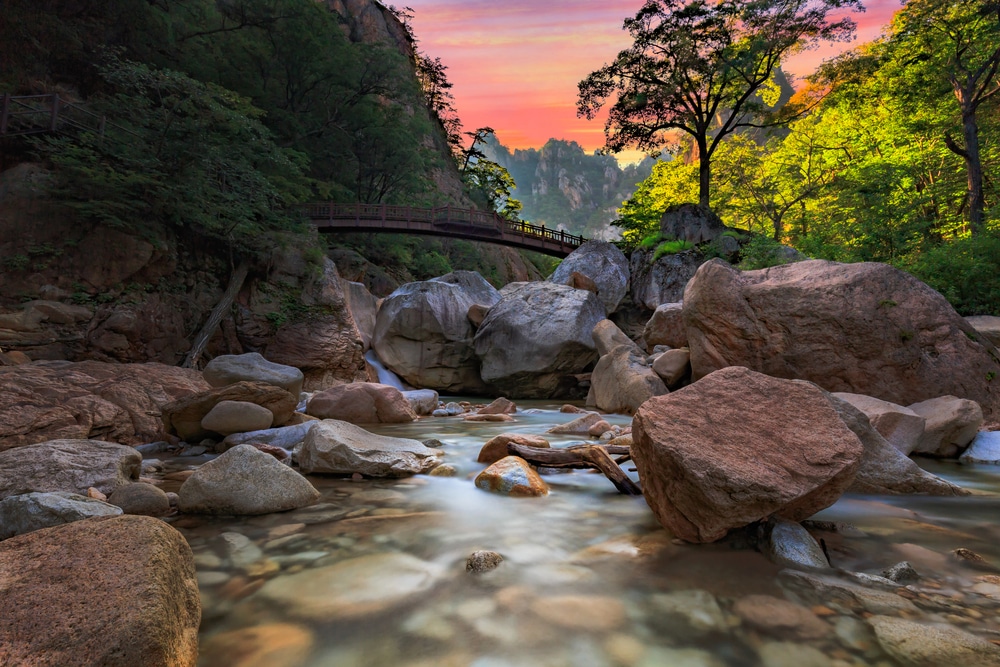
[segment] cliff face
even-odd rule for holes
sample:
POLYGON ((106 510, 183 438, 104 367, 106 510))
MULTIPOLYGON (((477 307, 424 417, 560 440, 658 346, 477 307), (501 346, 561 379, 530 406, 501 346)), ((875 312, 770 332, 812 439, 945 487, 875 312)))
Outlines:
POLYGON ((374 0, 327 0, 326 5, 344 19, 345 31, 351 41, 367 43, 395 44, 400 53, 410 58, 414 57, 414 40, 400 20, 385 6, 374 0))
POLYGON ((650 174, 652 160, 622 169, 615 158, 607 155, 587 154, 577 143, 552 139, 540 149, 510 150, 498 142, 491 143, 486 150, 487 156, 508 170, 518 185, 514 194, 523 204, 522 218, 593 238, 614 239, 617 231, 609 225, 617 217, 616 210, 620 204, 631 196, 637 183, 650 174))

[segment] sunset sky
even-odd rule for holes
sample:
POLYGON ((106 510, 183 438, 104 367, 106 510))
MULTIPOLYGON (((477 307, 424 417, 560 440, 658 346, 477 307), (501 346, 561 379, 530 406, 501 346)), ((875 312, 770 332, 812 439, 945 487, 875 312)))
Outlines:
MULTIPOLYGON (((503 144, 513 148, 539 147, 549 138, 575 140, 590 152, 603 144, 603 123, 576 118, 577 83, 607 62, 628 45, 628 36, 622 29, 623 19, 634 14, 644 2, 637 0, 396 0, 396 4, 414 9, 413 25, 421 50, 432 57, 440 57, 447 67, 459 115, 467 131, 482 126, 492 126, 503 144)), ((834 47, 837 51, 876 38, 900 6, 900 0, 865 0, 866 13, 854 15, 859 27, 855 43, 834 47)), ((786 70, 797 76, 808 75, 824 59, 837 52, 830 48, 802 53, 786 65, 786 70)))

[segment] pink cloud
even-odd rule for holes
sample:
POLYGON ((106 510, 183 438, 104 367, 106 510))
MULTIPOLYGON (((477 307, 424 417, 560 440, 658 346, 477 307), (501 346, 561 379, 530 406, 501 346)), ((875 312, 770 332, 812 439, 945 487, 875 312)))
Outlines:
MULTIPOLYGON (((501 141, 515 148, 540 147, 549 137, 575 140, 589 151, 603 145, 602 122, 577 119, 575 106, 578 82, 611 59, 630 42, 621 22, 640 8, 643 0, 515 0, 399 0, 414 9, 414 26, 422 51, 442 59, 448 70, 459 115, 468 130, 488 125, 496 129, 501 141)), ((822 60, 878 36, 900 5, 899 0, 867 0, 868 12, 854 15, 859 30, 854 43, 832 45, 798 54, 785 68, 798 77, 808 75, 822 60)))

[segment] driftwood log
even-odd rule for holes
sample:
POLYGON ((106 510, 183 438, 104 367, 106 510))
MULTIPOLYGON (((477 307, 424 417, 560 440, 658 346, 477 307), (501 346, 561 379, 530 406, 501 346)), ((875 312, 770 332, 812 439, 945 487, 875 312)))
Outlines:
POLYGON ((520 457, 535 465, 553 468, 597 469, 605 475, 622 494, 637 496, 642 495, 642 491, 627 475, 611 455, 618 455, 621 463, 630 458, 628 446, 583 445, 566 448, 538 448, 512 443, 507 444, 508 454, 520 457))

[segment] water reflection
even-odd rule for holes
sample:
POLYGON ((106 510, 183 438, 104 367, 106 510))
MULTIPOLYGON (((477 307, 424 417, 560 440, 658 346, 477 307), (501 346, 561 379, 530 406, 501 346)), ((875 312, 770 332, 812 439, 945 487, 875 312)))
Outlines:
MULTIPOLYGON (((836 603, 805 605, 821 621, 822 633, 803 641, 800 629, 764 631, 736 612, 738 601, 786 599, 776 567, 758 553, 730 543, 696 546, 677 544, 657 525, 643 500, 619 495, 604 476, 583 471, 546 476, 552 492, 546 498, 505 498, 477 490, 470 479, 485 466, 474 461, 483 442, 502 432, 539 434, 576 416, 558 412, 558 405, 524 402, 515 423, 469 423, 457 418, 428 418, 412 424, 371 427, 383 435, 439 439, 457 476, 357 481, 325 477, 310 478, 323 494, 318 505, 291 512, 243 519, 184 517, 175 522, 195 551, 204 603, 201 665, 319 667, 573 665, 856 666, 897 664, 879 648, 861 612, 836 603), (482 549, 500 552, 506 561, 496 570, 475 576, 464 571, 467 555, 482 549)), ((909 593, 929 620, 942 620, 987 636, 1000 625, 1000 599, 970 590, 993 591, 977 578, 985 573, 948 555, 962 547, 1000 564, 997 495, 1000 470, 933 464, 934 472, 984 494, 966 498, 848 496, 815 518, 840 525, 838 532, 823 533, 836 567, 876 573, 901 560, 910 560, 924 578, 909 593)), ((552 435, 553 447, 580 440, 552 435)), ((611 424, 628 425, 629 417, 612 416, 611 424)))

